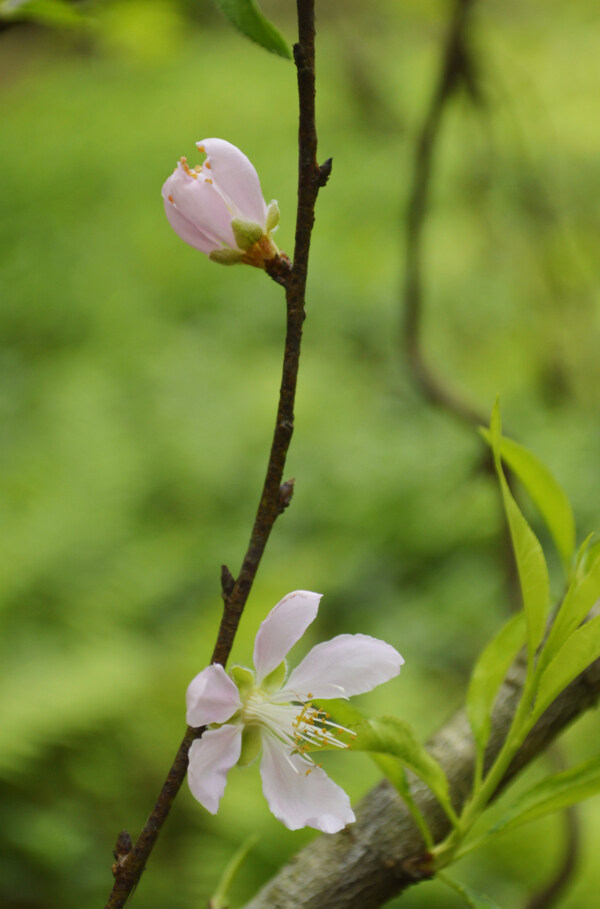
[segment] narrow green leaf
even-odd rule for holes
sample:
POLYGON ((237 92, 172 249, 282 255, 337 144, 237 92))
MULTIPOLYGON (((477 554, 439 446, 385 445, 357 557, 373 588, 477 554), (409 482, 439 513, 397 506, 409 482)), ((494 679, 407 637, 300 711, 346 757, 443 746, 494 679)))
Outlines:
MULTIPOLYGON (((372 751, 368 754, 398 793, 405 803, 422 835, 425 845, 430 850, 433 846, 433 837, 421 812, 413 799, 407 779, 404 766, 399 758, 391 754, 372 751)), ((341 699, 319 701, 319 706, 328 712, 334 720, 349 729, 356 730, 359 725, 368 722, 365 718, 349 701, 341 699)), ((348 743, 353 750, 355 739, 348 743)))
POLYGON ((450 817, 454 815, 449 796, 448 782, 442 768, 419 741, 411 727, 400 718, 385 716, 375 719, 366 720, 352 729, 356 736, 350 746, 352 750, 382 753, 396 757, 419 777, 431 790, 450 817))
POLYGON ((487 832, 482 841, 487 841, 490 836, 508 831, 553 812, 561 810, 575 803, 600 793, 600 757, 596 757, 588 761, 566 771, 550 776, 520 796, 502 819, 487 832))
POLYGON ((209 909, 227 909, 228 903, 228 892, 246 857, 259 839, 258 834, 253 834, 243 842, 227 865, 219 882, 216 892, 209 901, 209 909))
MULTIPOLYGON (((569 575, 575 544, 575 522, 571 506, 565 492, 546 465, 529 450, 512 439, 503 436, 500 441, 500 454, 502 459, 519 479, 524 486, 543 519, 553 539, 566 571, 569 575)), ((484 429, 483 434, 489 441, 489 434, 484 429)))
POLYGON ((582 672, 600 657, 600 617, 596 617, 573 632, 543 672, 540 679, 533 715, 533 719, 537 720, 562 691, 582 672))
POLYGON ((216 5, 233 25, 246 36, 269 51, 286 58, 291 59, 292 55, 288 44, 278 30, 264 15, 255 0, 214 0, 216 5))
POLYGON ((490 436, 496 469, 501 488, 503 502, 508 522, 517 565, 527 626, 527 642, 530 659, 532 659, 544 635, 550 600, 548 570, 542 549, 536 537, 520 510, 511 493, 502 468, 500 453, 501 443, 501 424, 499 404, 497 401, 491 415, 490 436))
POLYGON ((541 665, 545 666, 554 658, 565 642, 586 617, 595 603, 600 599, 600 552, 594 547, 587 554, 584 549, 590 538, 581 547, 578 563, 582 563, 585 567, 576 570, 562 603, 555 618, 549 635, 541 655, 541 665))
POLYGON ((483 753, 490 734, 492 709, 500 687, 511 665, 526 639, 526 626, 524 613, 520 613, 508 621, 500 631, 485 648, 475 665, 472 674, 467 695, 466 705, 467 713, 478 751, 483 753))
POLYGON ((473 909, 499 909, 498 905, 488 897, 480 892, 473 889, 448 877, 444 874, 438 873, 437 878, 458 894, 464 899, 465 904, 473 909))

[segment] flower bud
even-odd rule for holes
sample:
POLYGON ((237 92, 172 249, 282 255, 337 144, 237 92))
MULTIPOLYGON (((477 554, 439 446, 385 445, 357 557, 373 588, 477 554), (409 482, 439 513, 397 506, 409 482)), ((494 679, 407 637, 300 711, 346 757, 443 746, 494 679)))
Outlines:
POLYGON ((280 254, 270 235, 279 222, 279 210, 275 200, 267 207, 263 197, 257 172, 247 157, 237 148, 225 140, 214 138, 197 143, 197 148, 207 156, 203 164, 190 169, 186 158, 181 158, 175 170, 161 188, 166 214, 172 227, 185 242, 206 254, 214 261, 224 264, 245 263, 265 269, 265 263, 280 254))

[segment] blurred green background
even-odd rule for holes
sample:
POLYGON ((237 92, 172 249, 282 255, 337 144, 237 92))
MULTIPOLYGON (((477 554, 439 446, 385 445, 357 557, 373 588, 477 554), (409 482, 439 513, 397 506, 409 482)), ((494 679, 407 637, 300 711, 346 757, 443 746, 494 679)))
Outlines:
MULTIPOLYGON (((196 163, 194 141, 218 135, 239 145, 257 166, 267 200, 278 198, 282 213, 278 245, 292 253, 296 172, 295 68, 242 39, 207 2, 121 0, 85 6, 85 27, 14 25, 0 32, 1 212, 0 245, 0 501, 3 535, 0 557, 0 903, 10 909, 97 909, 111 887, 111 852, 120 829, 137 833, 150 810, 184 729, 184 687, 209 659, 220 615, 219 572, 223 561, 236 573, 244 552, 264 473, 277 397, 284 321, 282 290, 255 269, 217 267, 179 240, 165 220, 159 188, 183 153, 196 163)), ((318 202, 295 433, 286 474, 297 482, 293 504, 277 524, 237 638, 233 662, 249 663, 257 624, 280 597, 298 587, 324 592, 321 614, 296 652, 341 631, 372 633, 396 645, 407 661, 402 677, 361 700, 366 710, 400 713, 426 737, 460 705, 472 659, 506 615, 509 598, 497 491, 481 468, 483 448, 475 432, 425 405, 412 388, 400 348, 402 226, 415 138, 431 88, 450 6, 440 0, 322 0, 319 6, 318 109, 321 158, 334 157, 333 177, 318 202)), ((472 39, 482 103, 458 96, 448 113, 438 153, 426 242, 425 354, 444 381, 485 413, 500 392, 506 425, 553 468, 574 503, 580 538, 600 524, 599 465, 600 71, 598 8, 592 1, 530 0, 524 3, 481 0, 474 17, 472 39)), ((232 772, 219 815, 212 818, 183 789, 131 905, 152 909, 201 909, 240 842, 256 830, 261 838, 232 887, 232 906, 238 906, 313 834, 289 832, 269 814, 255 769, 232 772)), ((455 870, 457 875, 513 909, 552 874, 563 848, 564 821, 558 816, 505 839, 455 870)), ((583 841, 578 870, 561 909, 596 907, 600 878, 594 844, 600 834, 599 806, 591 802, 582 809, 583 841)), ((330 760, 331 773, 357 801, 378 778, 364 754, 330 760)), ((597 753, 598 720, 589 715, 564 737, 569 761, 597 753)), ((436 883, 407 892, 402 907, 455 907, 455 897, 436 883)), ((293 5, 264 0, 263 9, 293 41, 293 5)))

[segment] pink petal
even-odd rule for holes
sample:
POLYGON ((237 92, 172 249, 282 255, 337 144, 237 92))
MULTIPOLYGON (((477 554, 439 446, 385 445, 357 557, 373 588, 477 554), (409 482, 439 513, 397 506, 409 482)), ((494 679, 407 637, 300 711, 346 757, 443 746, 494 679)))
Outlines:
POLYGON ((185 218, 172 202, 167 199, 164 203, 166 215, 172 227, 182 240, 188 244, 204 253, 208 254, 216 249, 221 248, 221 244, 206 235, 185 218))
POLYGON ((380 640, 361 634, 343 634, 314 647, 293 671, 285 685, 285 691, 293 693, 298 699, 347 697, 366 692, 398 675, 404 660, 392 646, 380 640))
POLYGON ((217 187, 236 216, 241 217, 260 225, 266 230, 267 207, 263 197, 258 174, 249 159, 234 145, 222 139, 210 138, 197 143, 199 149, 206 152, 208 157, 203 166, 203 174, 212 177, 217 187))
POLYGON ((270 612, 259 628, 254 644, 254 662, 257 672, 257 684, 260 684, 263 679, 281 663, 292 646, 299 640, 316 616, 321 595, 307 591, 295 591, 285 596, 270 612))
POLYGON ((195 677, 189 685, 186 692, 186 703, 187 707, 186 718, 188 725, 196 727, 213 723, 225 723, 242 706, 238 689, 220 664, 213 664, 206 668, 195 677))
POLYGON ((189 750, 188 783, 193 796, 213 815, 217 812, 220 800, 225 790, 227 773, 238 762, 241 752, 242 726, 224 725, 218 729, 206 731, 201 738, 194 741, 189 750))
POLYGON ((172 205, 197 229, 214 242, 213 250, 224 244, 236 248, 235 240, 231 226, 232 215, 222 197, 213 184, 206 181, 202 174, 193 176, 185 170, 181 162, 163 186, 162 193, 165 204, 172 199, 172 205))
POLYGON ((319 767, 310 765, 296 754, 291 756, 278 741, 265 734, 263 738, 263 755, 260 768, 264 794, 275 817, 291 830, 309 826, 327 833, 335 833, 356 820, 348 796, 340 787, 327 777, 326 773, 319 767))

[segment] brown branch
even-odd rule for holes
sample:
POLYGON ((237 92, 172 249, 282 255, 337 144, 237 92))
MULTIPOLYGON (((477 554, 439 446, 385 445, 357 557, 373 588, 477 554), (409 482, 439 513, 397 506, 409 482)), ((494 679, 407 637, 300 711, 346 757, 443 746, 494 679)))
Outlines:
POLYGON ((408 364, 414 383, 427 400, 452 414, 464 422, 478 426, 487 422, 485 417, 447 388, 427 363, 422 352, 421 330, 423 299, 422 255, 424 230, 429 203, 434 157, 445 109, 459 87, 464 84, 472 95, 477 98, 471 57, 467 49, 466 36, 468 23, 474 0, 456 0, 442 54, 439 72, 426 114, 416 144, 412 180, 406 218, 406 259, 403 295, 404 307, 403 344, 408 364))
MULTIPOLYGON (((319 190, 326 182, 331 169, 330 160, 320 167, 317 163, 317 138, 315 120, 315 49, 314 0, 297 0, 299 39, 293 50, 297 70, 299 103, 299 168, 294 260, 292 267, 284 259, 268 272, 286 289, 286 335, 281 384, 275 429, 264 483, 247 551, 236 580, 224 565, 221 574, 224 608, 212 661, 225 665, 229 656, 240 619, 274 523, 289 503, 293 492, 293 481, 282 483, 285 464, 294 426, 294 407, 305 306, 305 295, 311 234, 314 222, 314 208, 319 190)), ((190 744, 205 730, 188 728, 150 817, 132 848, 122 848, 126 838, 120 834, 114 868, 115 884, 104 909, 121 909, 141 877, 148 858, 186 775, 190 744)))
MULTIPOLYGON (((391 785, 384 780, 366 795, 356 810, 357 822, 337 834, 320 836, 297 854, 255 898, 244 909, 341 909, 375 909, 410 886, 427 878, 428 874, 422 870, 423 842, 408 811, 391 785)), ((595 703, 600 695, 600 659, 571 684, 550 707, 527 738, 504 779, 501 788, 543 751, 566 726, 595 703)), ((474 766, 474 749, 468 722, 463 710, 437 733, 427 747, 447 772, 454 808, 458 811, 471 791, 474 766)), ((515 665, 501 690, 494 713, 492 736, 487 754, 488 763, 496 756, 504 741, 517 705, 525 676, 525 663, 521 661, 515 665)), ((413 797, 437 843, 449 833, 449 822, 429 790, 417 780, 413 787, 413 797)))

